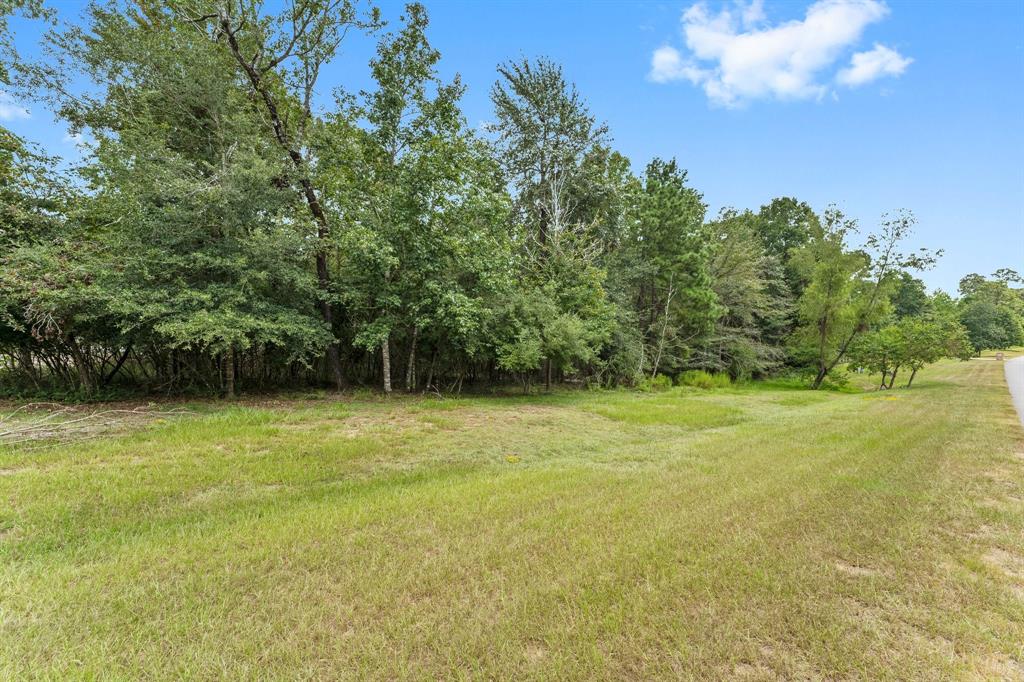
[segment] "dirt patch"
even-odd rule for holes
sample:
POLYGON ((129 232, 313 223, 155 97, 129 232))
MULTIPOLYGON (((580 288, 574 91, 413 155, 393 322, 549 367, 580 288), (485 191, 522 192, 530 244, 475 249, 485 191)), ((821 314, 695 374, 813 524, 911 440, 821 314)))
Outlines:
POLYGON ((566 408, 539 406, 524 406, 504 408, 499 410, 475 409, 469 409, 461 410, 455 413, 461 421, 464 428, 476 428, 489 427, 496 423, 542 422, 549 418, 554 418, 566 408))
POLYGON ((530 665, 536 665, 541 663, 548 657, 548 649, 542 642, 528 642, 524 648, 524 656, 530 665))
POLYGON ((1024 662, 1011 659, 1007 657, 991 657, 983 661, 978 672, 983 679, 991 679, 1024 681, 1024 662))
POLYGON ((873 577, 881 575, 881 571, 873 568, 851 564, 842 561, 838 561, 834 564, 839 571, 847 575, 857 577, 873 577))
POLYGON ((988 564, 996 568, 1008 576, 1018 581, 1024 582, 1024 558, 1006 551, 999 548, 995 548, 990 550, 983 556, 983 560, 988 564))
POLYGON ((727 676, 732 679, 745 680, 776 680, 781 679, 771 669, 761 664, 756 664, 743 662, 735 665, 732 670, 731 675, 727 676))

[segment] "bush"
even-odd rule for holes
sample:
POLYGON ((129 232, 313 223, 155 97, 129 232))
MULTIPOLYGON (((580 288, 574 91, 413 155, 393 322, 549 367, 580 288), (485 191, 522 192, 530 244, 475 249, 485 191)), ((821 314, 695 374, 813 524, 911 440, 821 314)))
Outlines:
POLYGON ((702 389, 725 388, 731 386, 731 379, 729 375, 724 373, 716 374, 712 374, 702 370, 692 370, 681 373, 676 380, 677 385, 684 386, 689 386, 702 389))
POLYGON ((638 390, 645 391, 662 391, 671 388, 673 384, 671 378, 665 375, 659 374, 652 378, 646 377, 640 381, 637 385, 638 390))

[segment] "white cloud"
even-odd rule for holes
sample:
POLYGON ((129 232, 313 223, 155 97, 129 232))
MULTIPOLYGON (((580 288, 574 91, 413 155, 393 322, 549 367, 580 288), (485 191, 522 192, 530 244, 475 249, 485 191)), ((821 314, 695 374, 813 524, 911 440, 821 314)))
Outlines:
POLYGON ((850 66, 838 72, 836 79, 839 83, 851 87, 856 87, 870 82, 882 76, 900 76, 913 61, 913 59, 905 57, 898 52, 880 44, 875 44, 874 49, 866 52, 855 53, 852 57, 850 66))
POLYGON ((699 68, 692 63, 684 60, 678 50, 670 46, 664 46, 656 49, 652 57, 651 71, 649 77, 653 80, 660 83, 668 82, 673 80, 686 79, 696 84, 709 76, 711 72, 699 68))
POLYGON ((19 104, 6 92, 0 90, 0 120, 5 121, 9 121, 17 119, 27 119, 31 117, 29 110, 19 104))
POLYGON ((763 0, 752 0, 749 5, 740 7, 742 24, 746 28, 754 27, 764 21, 766 17, 763 6, 763 0))
MULTIPOLYGON (((701 87, 713 103, 725 106, 738 106, 758 98, 798 99, 821 98, 829 92, 823 79, 841 57, 858 42, 867 26, 884 18, 890 10, 881 0, 820 0, 809 6, 803 19, 767 26, 761 0, 746 3, 741 0, 713 14, 704 3, 695 4, 682 14, 682 32, 689 56, 668 45, 660 47, 653 53, 649 78, 656 82, 686 80, 701 87)), ((891 59, 882 66, 859 65, 855 55, 853 64, 842 72, 878 68, 880 73, 894 73, 885 69, 897 68, 891 59)), ((894 52, 896 59, 906 59, 894 52)), ((905 70, 908 61, 898 68, 905 70)))

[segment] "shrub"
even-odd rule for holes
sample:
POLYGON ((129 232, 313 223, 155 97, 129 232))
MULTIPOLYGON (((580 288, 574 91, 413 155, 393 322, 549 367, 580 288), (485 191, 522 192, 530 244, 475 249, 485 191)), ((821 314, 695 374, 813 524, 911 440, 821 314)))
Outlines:
POLYGON ((702 389, 724 388, 731 386, 731 379, 729 375, 724 373, 716 374, 711 374, 703 370, 692 370, 681 373, 676 380, 677 385, 684 386, 689 386, 702 389))
POLYGON ((671 378, 666 375, 659 374, 652 378, 646 377, 637 383, 637 388, 642 391, 662 391, 671 388, 673 384, 671 378))
POLYGON ((729 388, 732 384, 732 380, 729 374, 725 373, 712 375, 713 387, 716 388, 729 388))

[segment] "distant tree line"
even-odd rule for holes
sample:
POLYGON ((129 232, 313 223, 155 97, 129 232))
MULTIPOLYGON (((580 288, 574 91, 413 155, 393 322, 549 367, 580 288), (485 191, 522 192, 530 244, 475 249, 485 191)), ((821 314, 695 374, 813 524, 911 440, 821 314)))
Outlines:
POLYGON ((736 379, 799 371, 818 388, 848 359, 894 378, 934 359, 1023 343, 1021 279, 1009 271, 963 279, 959 300, 928 292, 912 272, 930 266, 937 254, 901 250, 915 220, 906 210, 882 218, 876 230, 857 242, 857 222, 832 206, 819 214, 795 198, 778 198, 756 211, 727 210, 713 217, 675 160, 653 159, 638 176, 560 67, 543 57, 502 64, 492 89, 493 119, 484 131, 469 127, 460 109, 463 83, 440 79, 424 7, 412 3, 390 33, 376 10, 344 0, 293 0, 274 14, 247 0, 90 4, 81 26, 63 26, 36 0, 0 0, 0 85, 47 106, 88 142, 82 162, 69 170, 0 127, 0 380, 3 392, 101 394, 116 388, 155 392, 221 392, 315 385, 373 385, 385 391, 460 390, 464 384, 633 384, 690 370, 725 373, 736 379), (351 92, 319 78, 327 65, 346 64, 342 40, 357 31, 380 35, 368 91, 351 92), (51 22, 43 59, 28 63, 16 57, 6 18, 17 12, 51 22))

